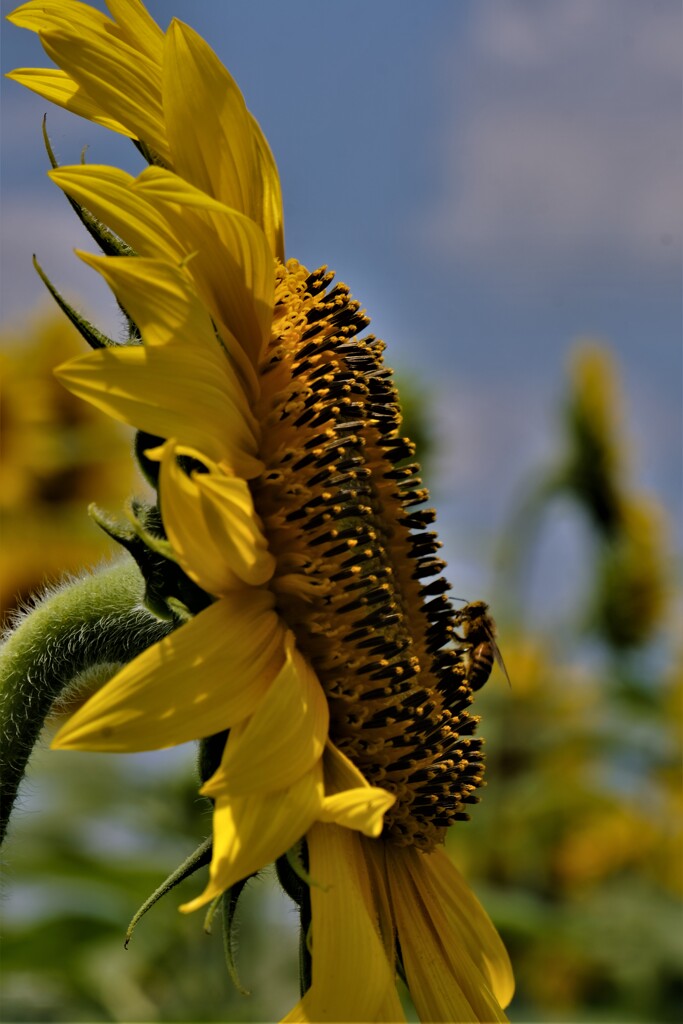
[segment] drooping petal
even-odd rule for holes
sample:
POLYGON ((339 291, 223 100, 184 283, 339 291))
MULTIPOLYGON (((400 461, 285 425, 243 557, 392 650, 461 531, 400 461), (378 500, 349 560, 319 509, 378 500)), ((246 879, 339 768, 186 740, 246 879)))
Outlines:
POLYGON ((409 989, 420 1019, 427 1021, 448 1021, 454 1024, 491 1023, 507 1020, 489 986, 487 979, 472 960, 465 945, 452 930, 419 859, 421 855, 412 847, 394 847, 387 843, 386 861, 391 897, 409 989))
POLYGON ((322 795, 322 770, 319 762, 289 788, 273 791, 266 794, 250 794, 246 796, 217 796, 214 812, 214 846, 208 886, 200 896, 179 908, 185 912, 190 912, 201 907, 241 879, 264 867, 287 851, 307 832, 317 815, 322 795))
POLYGON ((308 833, 309 873, 315 883, 310 889, 312 916, 312 986, 284 1021, 318 1022, 399 1021, 405 1020, 396 991, 393 964, 389 965, 378 930, 375 907, 360 841, 354 833, 333 825, 315 824, 308 833))
POLYGON ((319 819, 324 822, 334 823, 343 827, 361 832, 369 837, 376 838, 380 836, 384 822, 384 815, 395 802, 395 796, 382 788, 369 786, 344 791, 324 798, 319 819))
MULTIPOLYGON (((190 578, 210 594, 219 595, 243 588, 245 582, 256 587, 265 583, 272 577, 275 561, 269 550, 253 506, 253 502, 247 483, 238 477, 226 477, 213 465, 208 473, 187 475, 177 463, 175 443, 169 441, 163 448, 154 452, 154 457, 161 453, 160 492, 162 513, 166 531, 178 561, 190 578), (215 502, 206 498, 210 479, 219 480, 223 495, 222 507, 218 511, 215 502)), ((190 448, 183 448, 179 454, 201 459, 201 454, 190 448)))
POLYGON ((384 789, 370 785, 360 771, 329 738, 325 749, 324 760, 325 796, 321 810, 320 821, 334 823, 361 832, 370 837, 378 837, 382 831, 384 814, 395 802, 395 796, 384 789))
MULTIPOLYGON (((165 530, 179 564, 190 578, 208 593, 216 596, 224 595, 243 589, 243 584, 235 574, 220 545, 220 538, 210 529, 205 517, 196 476, 189 476, 177 463, 175 441, 169 441, 163 448, 147 454, 153 457, 161 456, 159 487, 160 503, 165 530)), ((183 449, 184 454, 193 455, 193 449, 183 449)))
POLYGON ((321 758, 327 736, 329 713, 326 697, 314 672, 296 648, 291 634, 287 644, 286 661, 264 700, 247 722, 230 734, 219 770, 204 786, 202 791, 205 795, 218 796, 225 791, 238 796, 288 787, 314 766, 321 758))
POLYGON ((157 749, 208 736, 237 724, 253 711, 266 694, 284 659, 284 628, 273 608, 272 596, 265 590, 244 590, 212 604, 180 628, 135 658, 68 720, 52 743, 55 748, 127 752, 157 749))
POLYGON ((190 346, 133 346, 94 351, 63 364, 55 372, 69 390, 93 404, 111 416, 162 438, 176 438, 179 443, 199 450, 217 463, 224 461, 237 473, 247 478, 257 475, 263 466, 256 457, 257 441, 251 428, 232 396, 232 382, 225 359, 204 349, 194 351, 190 346))
POLYGON ((140 256, 164 257, 177 264, 191 254, 191 249, 184 247, 181 240, 174 234, 162 213, 141 194, 133 190, 134 177, 114 167, 86 164, 60 167, 49 172, 49 177, 68 195, 84 206, 116 233, 140 256))
POLYGON ((431 853, 420 855, 419 862, 439 903, 449 920, 453 931, 464 944, 471 958, 487 978, 494 994, 502 1007, 508 1006, 514 993, 514 977, 508 954, 496 929, 488 915, 451 860, 443 849, 438 848, 431 853))

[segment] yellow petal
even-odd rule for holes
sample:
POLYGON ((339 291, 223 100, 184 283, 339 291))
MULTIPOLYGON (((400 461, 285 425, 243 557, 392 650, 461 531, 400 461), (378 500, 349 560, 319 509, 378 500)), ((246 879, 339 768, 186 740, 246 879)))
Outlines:
POLYGON ((392 902, 409 990, 421 1020, 454 1022, 454 1024, 490 1023, 507 1020, 488 985, 488 981, 472 960, 465 945, 452 930, 419 859, 421 855, 413 848, 388 846, 386 850, 386 863, 392 902))
POLYGON ((250 118, 241 92, 210 46, 190 27, 174 19, 167 30, 164 60, 163 95, 169 143, 175 172, 193 185, 247 216, 253 215, 254 195, 261 187, 257 178, 250 118))
POLYGON ((149 14, 140 0, 106 0, 107 5, 116 22, 121 34, 128 43, 138 49, 157 64, 162 64, 164 33, 149 14))
POLYGON ((326 746, 324 764, 326 794, 333 794, 355 788, 366 787, 370 785, 361 772, 353 763, 329 738, 326 746))
POLYGON ((358 837, 348 830, 332 825, 315 824, 307 834, 310 876, 319 884, 311 887, 312 931, 312 985, 301 1001, 284 1020, 318 1022, 401 1021, 405 1019, 396 993, 393 964, 389 964, 377 929, 376 914, 365 863, 358 837))
POLYGON ((325 797, 321 811, 320 821, 334 823, 361 832, 370 837, 378 837, 382 831, 384 814, 395 802, 395 796, 380 787, 371 786, 356 766, 328 739, 324 756, 325 797))
POLYGON ((155 257, 163 256, 178 264, 191 253, 175 236, 161 212, 142 195, 133 190, 134 179, 128 174, 114 167, 87 164, 61 167, 48 173, 50 178, 68 195, 83 205, 115 232, 139 255, 155 257))
POLYGON ((135 346, 98 350, 63 364, 54 372, 71 392, 90 402, 111 416, 162 438, 176 438, 179 443, 195 448, 216 462, 226 461, 237 474, 250 478, 261 472, 263 464, 256 458, 257 439, 232 395, 232 381, 224 358, 207 350, 175 345, 150 347, 135 346))
POLYGON ((198 297, 186 268, 164 260, 141 257, 126 259, 90 255, 76 250, 81 259, 101 273, 139 329, 144 343, 148 345, 167 344, 178 341, 194 346, 207 348, 214 358, 218 353, 227 360, 222 372, 232 380, 231 396, 254 431, 259 430, 244 389, 248 387, 252 401, 256 393, 254 371, 241 346, 225 326, 221 324, 219 334, 209 312, 198 297))
POLYGON ((420 855, 419 862, 438 901, 448 918, 453 930, 465 945, 471 958, 487 978, 498 1001, 502 1007, 508 1006, 514 993, 514 977, 508 954, 492 921, 444 850, 436 849, 433 853, 420 855))
MULTIPOLYGON (((120 28, 102 13, 89 5, 72 0, 30 0, 17 8, 6 17, 8 21, 18 27, 37 32, 42 42, 44 34, 57 34, 77 40, 87 36, 93 44, 110 42, 115 45, 125 37, 120 28)), ((19 69, 8 76, 20 82, 51 101, 106 127, 130 136, 134 134, 117 120, 109 116, 83 86, 75 81, 66 71, 54 69, 19 69)))
POLYGON ((389 963, 396 963, 396 927, 390 895, 386 864, 386 842, 381 840, 367 839, 361 837, 361 847, 364 854, 368 872, 369 882, 375 903, 380 934, 384 945, 386 955, 389 963))
POLYGON ((380 836, 383 826, 384 813, 395 803, 395 796, 380 787, 367 786, 324 797, 319 821, 334 823, 349 829, 360 831, 367 836, 375 838, 380 836))
POLYGON ((322 756, 328 729, 329 715, 326 697, 314 672, 296 648, 290 633, 285 663, 266 696, 250 719, 230 735, 220 767, 212 779, 203 786, 202 794, 215 797, 225 792, 239 796, 260 791, 270 791, 290 786, 317 763, 322 756))
POLYGON ((284 659, 284 628, 272 607, 272 596, 263 590, 246 590, 212 604, 180 628, 138 656, 79 709, 62 728, 53 742, 54 748, 125 752, 158 749, 211 735, 231 727, 253 712, 268 690, 284 659))
POLYGON ((289 788, 275 791, 265 795, 237 797, 218 797, 214 811, 214 842, 209 884, 200 896, 180 908, 185 912, 190 912, 201 907, 241 879, 266 866, 293 846, 307 831, 317 815, 322 795, 322 772, 319 763, 289 788))
MULTIPOLYGON (((208 593, 216 596, 242 590, 244 586, 233 571, 221 548, 220 539, 209 529, 202 506, 201 495, 195 479, 185 473, 177 463, 175 442, 171 441, 162 447, 159 488, 162 516, 166 532, 178 562, 188 576, 208 593)), ((184 454, 189 454, 192 450, 183 449, 184 454)))
POLYGON ((120 122, 138 138, 145 141, 167 163, 171 158, 165 134, 161 96, 161 69, 159 65, 112 33, 49 31, 41 33, 41 41, 48 56, 84 89, 105 114, 120 122))
POLYGON ((43 98, 108 129, 133 138, 135 134, 115 119, 103 113, 99 104, 65 72, 57 69, 18 68, 8 73, 7 77, 26 87, 43 98))
POLYGON ((274 285, 274 264, 273 255, 264 233, 256 223, 241 213, 224 205, 169 171, 156 167, 148 167, 137 179, 134 186, 136 192, 163 207, 168 221, 193 255, 187 267, 198 292, 215 313, 215 319, 223 323, 249 352, 253 363, 258 363, 272 326, 274 285))
POLYGON ((17 27, 28 29, 37 32, 44 32, 53 30, 71 31, 75 34, 82 32, 89 32, 105 36, 111 33, 118 35, 113 22, 102 13, 88 4, 71 0, 67 3, 62 0, 31 0, 19 6, 7 16, 7 20, 17 27))
MULTIPOLYGON (((234 503, 242 503, 242 519, 238 518, 224 500, 220 515, 206 497, 207 477, 218 476, 218 472, 188 476, 177 463, 175 443, 164 446, 161 464, 160 489, 162 514, 168 537, 179 562, 187 574, 206 591, 217 596, 244 587, 244 577, 252 577, 248 581, 258 585, 268 580, 274 568, 274 562, 257 520, 248 486, 244 480, 231 478, 234 503), (242 532, 240 536, 231 535, 231 527, 242 532)), ((200 454, 190 448, 183 448, 181 454, 196 457, 200 454)))
POLYGON ((89 254, 77 250, 78 256, 102 275, 140 331, 144 343, 148 345, 162 345, 180 341, 214 350, 220 346, 211 319, 192 288, 185 272, 181 267, 163 260, 140 257, 123 259, 89 254))

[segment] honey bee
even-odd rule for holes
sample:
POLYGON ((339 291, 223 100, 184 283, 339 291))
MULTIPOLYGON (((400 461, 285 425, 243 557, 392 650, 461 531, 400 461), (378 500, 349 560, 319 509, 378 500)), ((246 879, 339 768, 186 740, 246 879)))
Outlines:
POLYGON ((457 612, 455 618, 456 624, 462 628, 463 636, 459 638, 468 657, 467 672, 467 680, 472 690, 477 691, 483 687, 488 680, 495 660, 510 685, 510 679, 501 654, 495 639, 496 633, 495 621, 488 611, 488 605, 482 601, 476 601, 467 604, 457 612))

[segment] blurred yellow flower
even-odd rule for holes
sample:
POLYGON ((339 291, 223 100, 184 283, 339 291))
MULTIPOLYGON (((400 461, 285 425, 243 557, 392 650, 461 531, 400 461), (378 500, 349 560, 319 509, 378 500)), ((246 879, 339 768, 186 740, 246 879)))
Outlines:
POLYGON ((0 560, 0 609, 4 612, 36 590, 46 581, 97 562, 115 546, 83 513, 93 494, 116 506, 122 503, 133 486, 143 487, 131 461, 129 433, 117 423, 103 423, 95 411, 72 396, 51 376, 55 362, 76 355, 82 347, 77 332, 61 315, 41 315, 21 329, 5 329, 0 344, 0 515, 4 540, 0 560))

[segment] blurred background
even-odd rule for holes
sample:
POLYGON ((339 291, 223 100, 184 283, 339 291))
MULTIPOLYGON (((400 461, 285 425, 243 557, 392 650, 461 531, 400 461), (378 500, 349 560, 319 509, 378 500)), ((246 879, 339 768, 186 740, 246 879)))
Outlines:
MULTIPOLYGON (((509 944, 519 984, 509 1015, 515 1021, 675 1021, 683 1004, 681 783, 681 486, 681 8, 677 0, 470 0, 305 2, 265 0, 152 0, 147 6, 163 26, 175 14, 207 37, 235 77, 271 142, 283 179, 288 253, 310 266, 328 263, 366 308, 399 378, 408 433, 418 438, 456 596, 491 602, 512 687, 495 674, 477 699, 488 753, 488 786, 471 822, 451 832, 451 852, 509 944)), ((143 900, 206 835, 210 819, 196 795, 193 749, 121 758, 36 750, 5 852, 3 1017, 19 1021, 273 1020, 297 997, 295 915, 267 876, 252 884, 241 906, 239 969, 249 997, 238 994, 225 972, 219 921, 210 937, 175 908, 201 885, 193 879, 149 912, 124 952, 125 925, 143 900)), ((114 554, 85 511, 90 500, 114 512, 143 485, 132 469, 129 434, 63 392, 51 378, 52 367, 83 348, 52 307, 30 262, 33 251, 66 297, 108 333, 120 333, 119 315, 99 280, 71 252, 91 245, 60 193, 48 183, 40 129, 45 102, 2 80, 2 416, 0 593, 5 611, 44 583, 114 554)), ((139 166, 131 144, 56 109, 48 109, 48 129, 60 162, 113 162, 133 170, 139 166)), ((45 64, 35 36, 2 25, 2 69, 45 64)))

